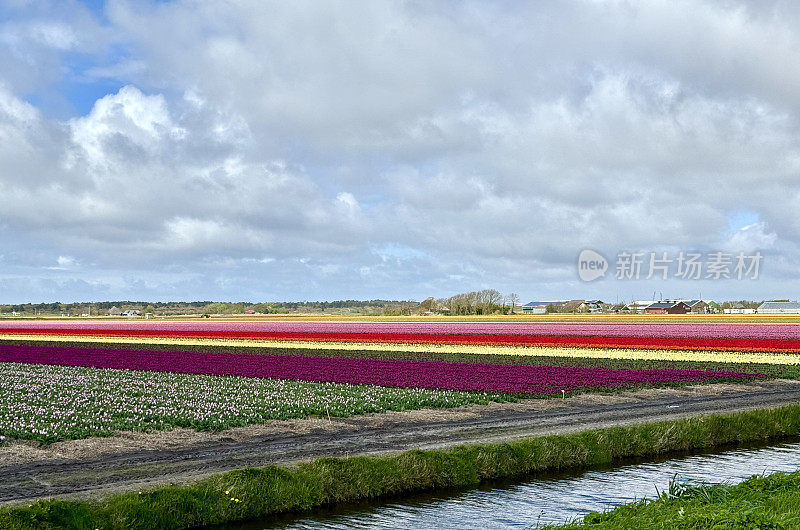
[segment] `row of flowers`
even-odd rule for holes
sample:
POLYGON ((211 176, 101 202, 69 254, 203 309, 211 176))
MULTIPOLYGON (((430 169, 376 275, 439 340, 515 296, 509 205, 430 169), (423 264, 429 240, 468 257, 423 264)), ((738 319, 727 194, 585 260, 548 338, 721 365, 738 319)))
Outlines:
POLYGON ((733 323, 729 322, 707 323, 673 323, 539 322, 517 323, 489 322, 364 322, 304 321, 247 321, 241 322, 219 321, 89 321, 85 322, 63 321, 0 321, 0 333, 31 331, 35 332, 70 333, 86 332, 102 334, 110 332, 213 334, 237 334, 249 337, 262 334, 343 335, 371 336, 376 335, 458 336, 467 335, 490 336, 556 336, 715 339, 749 339, 800 340, 800 325, 775 323, 733 323))
POLYGON ((745 365, 800 365, 800 354, 788 352, 754 351, 724 351, 610 348, 468 344, 401 344, 374 342, 336 342, 269 340, 240 340, 209 338, 121 337, 50 335, 8 335, 0 337, 8 342, 28 342, 84 346, 92 343, 109 347, 123 347, 173 349, 192 349, 198 347, 233 349, 262 353, 304 355, 311 351, 326 355, 330 352, 346 353, 350 356, 357 356, 364 352, 381 352, 387 355, 398 354, 405 357, 409 354, 449 354, 512 357, 543 357, 632 360, 680 362, 685 361, 745 365))
POLYGON ((703 382, 722 379, 748 379, 759 375, 724 371, 660 369, 656 370, 629 370, 581 367, 563 367, 366 358, 338 358, 311 356, 267 355, 223 352, 89 348, 16 344, 0 345, 0 362, 123 369, 198 374, 206 374, 321 382, 373 385, 389 387, 418 388, 544 395, 586 388, 620 388, 641 385, 680 382, 703 382))
POLYGON ((755 351, 800 352, 800 340, 790 339, 672 337, 601 336, 533 335, 436 334, 410 333, 359 333, 282 331, 264 332, 242 331, 216 331, 160 329, 132 329, 108 328, 100 330, 75 328, 51 329, 22 329, 6 328, 0 331, 0 336, 17 334, 38 335, 132 337, 195 338, 211 338, 235 340, 268 340, 338 342, 414 344, 472 344, 612 348, 735 351, 755 351))

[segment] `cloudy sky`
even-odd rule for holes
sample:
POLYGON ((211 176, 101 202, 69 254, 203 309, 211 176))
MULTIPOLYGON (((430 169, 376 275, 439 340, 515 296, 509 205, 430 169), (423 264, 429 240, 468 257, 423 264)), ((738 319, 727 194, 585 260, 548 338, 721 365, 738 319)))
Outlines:
POLYGON ((46 1, 0 0, 0 302, 130 299, 163 300, 310 300, 354 298, 419 299, 484 288, 519 293, 524 300, 561 298, 648 299, 654 294, 725 299, 799 298, 800 283, 800 5, 790 2, 615 1, 515 2, 345 1, 46 1), (621 252, 763 253, 757 280, 674 279, 616 280, 615 257, 621 252), (578 280, 576 259, 581 249, 592 248, 610 259, 607 277, 588 283, 578 280))

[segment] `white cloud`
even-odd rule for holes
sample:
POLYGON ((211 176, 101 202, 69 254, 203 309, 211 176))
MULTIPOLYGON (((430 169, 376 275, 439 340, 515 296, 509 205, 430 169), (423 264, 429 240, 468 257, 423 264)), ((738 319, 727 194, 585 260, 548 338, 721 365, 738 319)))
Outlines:
POLYGON ((779 242, 777 234, 769 231, 764 222, 758 222, 744 227, 732 234, 730 238, 725 242, 724 247, 726 250, 746 252, 765 251, 770 252, 775 250, 776 246, 779 242))
POLYGON ((89 115, 71 121, 72 140, 76 148, 73 152, 73 157, 84 160, 91 170, 113 169, 108 166, 115 164, 117 158, 122 157, 123 163, 128 161, 135 150, 140 149, 145 154, 155 154, 163 148, 169 148, 169 140, 179 140, 185 135, 185 131, 173 125, 164 97, 160 95, 146 96, 134 86, 125 86, 117 93, 106 96, 96 102, 89 115))
POLYGON ((683 2, 572 2, 505 6, 468 2, 439 4, 378 2, 340 4, 312 2, 136 3, 120 0, 108 4, 103 22, 82 10, 26 8, 0 27, 0 195, 2 238, 12 254, 32 245, 30 267, 47 268, 60 256, 77 260, 69 274, 105 270, 104 286, 176 294, 207 285, 220 287, 209 294, 248 292, 247 279, 265 277, 262 294, 285 298, 340 296, 424 296, 491 285, 522 292, 533 281, 556 296, 581 296, 571 267, 580 248, 596 248, 610 255, 621 250, 763 248, 779 266, 771 270, 785 279, 800 241, 800 100, 797 47, 800 42, 800 10, 786 4, 683 2), (113 81, 117 87, 95 101, 87 113, 60 120, 28 96, 36 86, 57 92, 75 52, 93 57, 77 77, 88 83, 113 81), (759 223, 730 234, 729 215, 737 211, 754 212, 759 223), (167 269, 201 277, 180 284, 179 275, 152 280, 155 269, 167 269))
POLYGON ((59 256, 57 259, 58 266, 66 268, 71 267, 77 264, 75 258, 68 256, 59 256))
POLYGON ((77 46, 78 42, 78 38, 72 27, 62 23, 46 23, 41 23, 35 24, 28 28, 28 32, 31 37, 45 45, 60 50, 70 50, 77 46))

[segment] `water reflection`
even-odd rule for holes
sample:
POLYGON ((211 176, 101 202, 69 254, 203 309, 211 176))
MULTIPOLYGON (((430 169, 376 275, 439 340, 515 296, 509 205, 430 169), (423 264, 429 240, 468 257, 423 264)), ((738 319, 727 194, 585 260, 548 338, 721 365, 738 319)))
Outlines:
POLYGON ((415 530, 427 528, 450 529, 476 528, 485 529, 511 529, 535 527, 540 524, 565 522, 592 511, 600 511, 641 498, 657 496, 657 491, 666 489, 672 477, 682 481, 721 483, 737 483, 755 474, 768 474, 779 471, 792 472, 800 469, 800 442, 769 447, 731 450, 723 453, 687 456, 656 462, 635 463, 601 470, 594 470, 568 475, 538 477, 521 483, 506 482, 463 492, 440 493, 406 497, 396 502, 366 503, 317 511, 310 515, 304 514, 257 522, 225 526, 225 530, 257 530, 274 528, 323 529, 365 529, 390 528, 415 530))

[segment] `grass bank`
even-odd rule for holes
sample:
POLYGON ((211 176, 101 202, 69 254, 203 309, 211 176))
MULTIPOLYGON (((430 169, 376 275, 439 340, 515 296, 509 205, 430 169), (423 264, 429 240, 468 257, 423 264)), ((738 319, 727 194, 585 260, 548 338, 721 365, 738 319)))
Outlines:
POLYGON ((686 529, 709 528, 750 530, 754 528, 765 529, 783 529, 800 528, 800 471, 790 474, 778 473, 764 477, 754 477, 737 485, 678 485, 674 483, 657 499, 640 501, 624 505, 603 514, 595 512, 572 524, 548 527, 554 530, 579 529, 585 528, 615 530, 630 529, 686 529))
POLYGON ((290 468, 274 466, 240 470, 212 476, 190 485, 161 487, 156 489, 113 496, 102 501, 41 501, 29 506, 0 509, 0 529, 95 528, 112 529, 166 529, 187 528, 263 517, 282 512, 308 510, 320 506, 434 489, 475 486, 486 480, 527 475, 542 471, 606 465, 622 458, 655 456, 678 451, 697 451, 718 446, 769 440, 800 434, 800 408, 799 404, 779 408, 587 431, 573 434, 542 437, 507 443, 456 447, 447 450, 411 451, 389 457, 355 457, 343 459, 324 458, 290 468))

